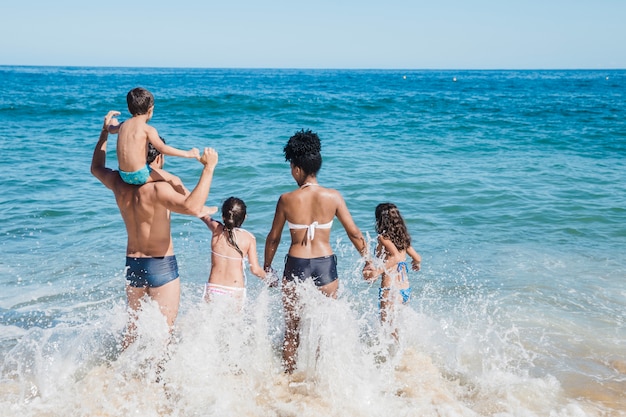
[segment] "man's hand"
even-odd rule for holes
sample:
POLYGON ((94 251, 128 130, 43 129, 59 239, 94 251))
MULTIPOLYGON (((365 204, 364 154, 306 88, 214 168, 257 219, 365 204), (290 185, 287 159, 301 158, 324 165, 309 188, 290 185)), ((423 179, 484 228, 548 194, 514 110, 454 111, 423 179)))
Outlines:
POLYGON ((115 117, 120 115, 121 113, 118 111, 110 110, 107 114, 104 119, 103 130, 109 130, 109 126, 115 126, 120 125, 115 117))
POLYGON ((210 216, 218 212, 218 207, 214 206, 204 206, 201 213, 197 216, 200 218, 204 221, 210 221, 210 216))
POLYGON ((218 154, 216 150, 212 148, 206 147, 202 155, 199 159, 199 160, 204 166, 209 168, 213 168, 217 165, 218 161, 218 154))

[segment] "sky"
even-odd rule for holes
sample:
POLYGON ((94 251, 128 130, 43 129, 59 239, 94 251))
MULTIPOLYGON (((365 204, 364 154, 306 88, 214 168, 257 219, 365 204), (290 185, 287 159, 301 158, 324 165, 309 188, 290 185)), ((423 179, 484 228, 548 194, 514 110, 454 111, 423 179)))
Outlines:
POLYGON ((101 2, 86 0, 6 0, 0 7, 0 65, 240 68, 429 69, 626 69, 626 0, 310 0, 306 1, 294 0, 112 0, 101 2))

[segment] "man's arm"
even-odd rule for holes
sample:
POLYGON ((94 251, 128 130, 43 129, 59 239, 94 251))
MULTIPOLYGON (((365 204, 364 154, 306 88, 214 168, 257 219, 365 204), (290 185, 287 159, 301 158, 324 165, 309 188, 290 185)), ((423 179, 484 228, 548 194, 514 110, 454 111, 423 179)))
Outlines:
POLYGON ((152 170, 158 174, 163 180, 167 182, 178 192, 184 196, 188 196, 191 192, 185 187, 180 178, 162 169, 151 166, 152 170))
POLYGON ((98 141, 95 147, 92 159, 91 168, 91 173, 108 188, 112 189, 119 176, 117 172, 106 167, 106 158, 108 135, 108 126, 113 118, 121 113, 115 111, 109 111, 104 120, 104 124, 98 141))
POLYGON ((204 205, 208 197, 212 180, 214 169, 218 161, 218 154, 213 148, 205 148, 200 161, 204 166, 198 183, 188 196, 184 196, 175 191, 173 187, 168 183, 162 182, 155 183, 156 197, 158 201, 170 210, 174 212, 196 216, 205 216, 207 212, 204 205))

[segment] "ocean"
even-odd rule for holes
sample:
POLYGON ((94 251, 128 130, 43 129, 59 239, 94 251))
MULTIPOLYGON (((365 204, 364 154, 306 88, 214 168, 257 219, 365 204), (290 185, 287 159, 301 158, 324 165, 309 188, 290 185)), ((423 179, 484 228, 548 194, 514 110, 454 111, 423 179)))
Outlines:
MULTIPOLYGON (((109 68, 0 66, 0 407, 2 416, 507 416, 626 416, 626 71, 459 71, 109 68), (321 137, 323 161, 318 182, 342 192, 355 221, 375 247, 374 208, 379 202, 394 202, 404 215, 416 250, 422 255, 422 271, 409 273, 414 297, 397 315, 399 342, 394 343, 379 323, 377 288, 359 275, 363 264, 338 221, 333 226, 330 240, 338 257, 340 292, 336 301, 305 288, 298 370, 290 378, 283 374, 280 360, 283 325, 280 293, 248 273, 248 301, 239 314, 201 300, 210 265, 210 232, 198 218, 172 214, 172 231, 183 291, 173 342, 167 345, 167 328, 155 305, 147 300, 139 320, 139 340, 123 353, 119 347, 127 316, 124 291, 125 229, 111 192, 90 175, 91 156, 106 112, 117 109, 127 119, 126 93, 138 85, 155 95, 154 125, 169 144, 182 149, 212 147, 220 154, 207 204, 218 206, 230 195, 244 199, 249 211, 244 227, 257 237, 260 261, 279 195, 296 187, 281 149, 295 131, 310 128, 321 137)), ((165 168, 181 178, 191 190, 199 177, 202 165, 192 160, 167 156, 165 168)), ((280 272, 288 241, 286 228, 273 267, 280 272)), ((107 165, 116 169, 115 137, 111 137, 107 165)))

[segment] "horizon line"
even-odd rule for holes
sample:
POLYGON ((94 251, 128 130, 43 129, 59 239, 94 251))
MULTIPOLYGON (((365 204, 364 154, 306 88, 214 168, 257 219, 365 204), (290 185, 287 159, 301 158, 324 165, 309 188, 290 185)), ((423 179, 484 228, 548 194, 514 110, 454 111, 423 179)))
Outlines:
POLYGON ((589 67, 569 68, 516 68, 512 67, 492 68, 400 68, 378 67, 271 67, 234 67, 218 66, 212 67, 190 66, 140 66, 118 65, 69 65, 47 64, 0 64, 0 68, 5 67, 26 67, 35 68, 39 67, 50 68, 100 68, 123 69, 176 69, 185 70, 189 69, 198 70, 286 70, 291 71, 295 70, 318 71, 394 71, 622 71, 626 69, 617 67, 611 68, 593 68, 589 67))

